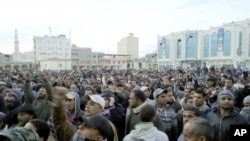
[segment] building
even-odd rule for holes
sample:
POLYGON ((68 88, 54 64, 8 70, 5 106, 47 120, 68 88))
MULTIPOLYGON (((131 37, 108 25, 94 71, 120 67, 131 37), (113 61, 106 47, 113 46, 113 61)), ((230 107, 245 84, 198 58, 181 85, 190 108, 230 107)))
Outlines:
POLYGON ((78 70, 76 69, 100 69, 104 68, 109 69, 126 69, 127 65, 127 63, 131 61, 131 56, 129 55, 123 55, 109 54, 105 54, 102 52, 93 52, 91 48, 84 48, 78 47, 75 45, 73 45, 72 48, 72 69, 78 70))
POLYGON ((200 67, 204 65, 209 66, 213 66, 217 68, 224 66, 245 67, 250 67, 250 19, 245 19, 247 20, 228 23, 225 23, 221 26, 215 27, 211 27, 207 30, 188 30, 179 32, 175 32, 165 36, 158 36, 158 51, 157 56, 159 69, 174 67, 188 67, 193 68, 200 67))
POLYGON ((40 70, 47 70, 49 69, 54 70, 58 70, 67 69, 65 70, 71 69, 71 40, 65 37, 67 36, 64 35, 61 35, 57 36, 52 36, 36 37, 38 36, 33 37, 34 49, 34 64, 38 66, 40 70))
POLYGON ((132 59, 139 58, 139 39, 138 37, 134 37, 134 34, 132 33, 130 33, 129 36, 124 38, 120 40, 121 41, 117 43, 117 54, 120 55, 131 55, 132 57, 132 59))

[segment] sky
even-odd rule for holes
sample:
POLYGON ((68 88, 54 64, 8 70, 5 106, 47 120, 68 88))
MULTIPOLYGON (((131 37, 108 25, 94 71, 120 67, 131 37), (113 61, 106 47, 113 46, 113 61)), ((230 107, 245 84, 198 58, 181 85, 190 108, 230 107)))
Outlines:
POLYGON ((139 50, 140 56, 156 51, 157 47, 157 35, 167 35, 173 32, 188 30, 204 30, 208 29, 212 26, 220 26, 224 23, 229 23, 233 21, 241 21, 250 18, 249 0, 0 0, 0 53, 14 53, 14 38, 15 28, 18 32, 19 44, 20 53, 33 50, 33 36, 39 36, 50 35, 49 26, 51 30, 51 35, 55 36, 63 34, 70 38, 72 43, 80 47, 91 47, 93 51, 108 53, 117 53, 117 44, 122 38, 127 37, 130 33, 139 38, 139 50))

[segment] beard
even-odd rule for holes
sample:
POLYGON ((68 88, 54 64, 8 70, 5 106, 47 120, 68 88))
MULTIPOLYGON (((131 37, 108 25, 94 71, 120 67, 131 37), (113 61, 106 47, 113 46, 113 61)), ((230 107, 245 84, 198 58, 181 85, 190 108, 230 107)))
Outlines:
POLYGON ((11 110, 15 108, 17 104, 17 101, 13 100, 6 100, 6 108, 9 110, 11 110))

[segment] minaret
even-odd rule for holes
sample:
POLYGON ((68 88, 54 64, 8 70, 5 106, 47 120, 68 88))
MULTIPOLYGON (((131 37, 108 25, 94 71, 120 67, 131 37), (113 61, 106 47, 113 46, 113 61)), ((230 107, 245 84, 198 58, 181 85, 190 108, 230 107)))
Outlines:
POLYGON ((15 39, 14 43, 15 49, 15 56, 18 56, 19 54, 19 41, 18 40, 17 29, 15 29, 15 39))

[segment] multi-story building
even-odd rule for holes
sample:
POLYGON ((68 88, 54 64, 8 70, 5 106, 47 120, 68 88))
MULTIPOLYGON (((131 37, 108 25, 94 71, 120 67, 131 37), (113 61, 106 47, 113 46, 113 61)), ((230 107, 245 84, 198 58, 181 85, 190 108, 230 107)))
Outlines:
POLYGON ((245 19, 247 20, 228 23, 226 23, 221 26, 215 27, 211 27, 207 30, 188 30, 179 32, 175 32, 165 36, 158 36, 158 61, 159 69, 171 67, 199 67, 203 65, 219 67, 223 66, 246 67, 250 67, 250 19, 245 19))
POLYGON ((139 58, 139 39, 138 37, 134 37, 134 34, 132 33, 130 33, 129 36, 124 38, 120 40, 121 41, 117 43, 117 54, 120 55, 129 55, 133 58, 131 59, 139 58))
POLYGON ((40 67, 40 70, 45 70, 49 69, 53 70, 70 69, 71 69, 71 40, 65 37, 67 36, 64 35, 61 35, 57 36, 52 36, 36 37, 38 36, 33 37, 34 47, 34 63, 40 67))
POLYGON ((73 45, 72 48, 72 68, 75 69, 100 69, 104 68, 117 69, 125 69, 127 65, 127 63, 131 61, 131 56, 129 55, 123 55, 109 54, 105 54, 102 52, 92 52, 92 49, 90 48, 84 48, 78 47, 75 45, 73 45))

